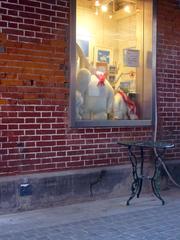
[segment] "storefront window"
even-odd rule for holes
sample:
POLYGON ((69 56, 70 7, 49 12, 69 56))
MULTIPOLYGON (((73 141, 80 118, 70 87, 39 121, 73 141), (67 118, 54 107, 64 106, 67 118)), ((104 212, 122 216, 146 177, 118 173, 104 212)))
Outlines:
POLYGON ((77 126, 95 126, 148 125, 152 124, 153 102, 153 71, 152 67, 153 51, 153 2, 149 0, 77 0, 74 6, 76 13, 71 26, 74 24, 75 28, 72 37, 75 43, 70 45, 75 48, 74 55, 71 59, 73 63, 71 78, 72 82, 71 106, 72 112, 72 125, 77 126))

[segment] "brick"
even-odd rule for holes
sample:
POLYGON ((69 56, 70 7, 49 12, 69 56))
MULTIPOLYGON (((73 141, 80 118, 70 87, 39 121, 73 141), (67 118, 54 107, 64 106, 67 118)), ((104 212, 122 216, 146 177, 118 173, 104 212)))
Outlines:
POLYGON ((42 33, 50 33, 51 31, 51 29, 47 27, 42 27, 41 29, 42 33))
POLYGON ((78 151, 75 150, 73 151, 68 151, 67 154, 68 156, 72 156, 73 154, 73 156, 78 155, 83 155, 84 153, 84 151, 82 150, 76 150, 78 151))
POLYGON ((47 10, 51 9, 51 5, 49 4, 42 3, 41 6, 41 8, 45 9, 49 9, 47 10))
POLYGON ((82 161, 78 161, 76 162, 67 162, 67 167, 74 168, 84 167, 84 162, 82 161))
POLYGON ((59 3, 59 4, 52 6, 52 10, 54 10, 58 12, 62 12, 67 13, 69 12, 69 8, 64 4, 66 3, 60 2, 59 3))
MULTIPOLYGON (((61 151, 66 151, 66 152, 70 150, 70 146, 64 145, 62 146, 57 147, 59 148, 55 147, 56 148, 53 147, 54 150, 61 151)), ((58 144, 57 143, 57 145, 58 145, 58 144)), ((69 154, 69 156, 70 156, 70 155, 69 154)))
MULTIPOLYGON (((19 138, 19 136, 23 135, 25 133, 22 131, 13 129, 15 130, 11 131, 13 130, 9 131, 5 132, 7 133, 3 133, 3 137, 4 135, 8 137, 6 141, 9 142, 17 142, 19 138)), ((17 146, 17 143, 16 144, 17 146)))
POLYGON ((46 134, 53 136, 51 135, 55 134, 55 130, 47 129, 49 130, 46 129, 44 130, 36 130, 36 134, 41 135, 48 135, 46 134))
POLYGON ((89 160, 84 162, 85 166, 86 166, 90 167, 91 165, 91 167, 94 166, 94 161, 93 160, 89 160))
POLYGON ((0 105, 4 105, 8 104, 8 100, 6 99, 0 99, 0 105))
POLYGON ((41 128, 43 129, 47 129, 51 128, 51 124, 48 124, 44 123, 46 124, 41 124, 41 128))
MULTIPOLYGON (((18 116, 24 118, 32 117, 31 118, 39 117, 42 115, 40 114, 42 113, 38 112, 33 111, 35 112, 29 111, 27 112, 20 112, 19 111, 18 116)), ((37 125, 38 127, 40 126, 38 125, 37 125)))
POLYGON ((52 151, 52 147, 42 147, 41 150, 41 152, 51 152, 52 151))
POLYGON ((25 12, 33 12, 31 13, 35 12, 35 8, 34 7, 26 6, 25 7, 25 12))
POLYGON ((49 30, 51 30, 51 28, 55 28, 55 23, 44 21, 40 20, 42 21, 38 20, 36 20, 35 23, 38 27, 39 26, 49 27, 49 30))
MULTIPOLYGON (((109 159, 105 159, 101 160, 103 159, 97 159, 99 160, 94 160, 94 164, 97 165, 109 165, 110 164, 110 160, 109 159)), ((102 158, 104 158, 103 156, 102 158)))
POLYGON ((90 155, 85 155, 81 156, 81 160, 84 161, 88 162, 87 161, 87 160, 92 162, 92 160, 94 160, 98 158, 97 155, 92 155, 88 154, 90 155))
POLYGON ((9 35, 8 38, 8 40, 14 41, 18 41, 18 36, 14 35, 9 35))
POLYGON ((0 21, 0 27, 7 27, 8 23, 4 21, 0 21))
POLYGON ((66 168, 66 164, 64 163, 58 163, 56 165, 58 170, 59 169, 65 169, 66 168))
POLYGON ((37 153, 36 156, 38 158, 49 158, 57 156, 56 155, 56 153, 50 152, 44 152, 42 153, 37 153))
MULTIPOLYGON (((27 30, 36 31, 40 31, 40 27, 38 26, 26 24, 19 24, 19 28, 23 30, 27 30)), ((31 17, 34 18, 34 16, 31 17)))
POLYGON ((19 4, 30 6, 35 7, 40 7, 40 2, 38 1, 24 0, 19 0, 19 4))
MULTIPOLYGON (((62 152, 58 152, 55 154, 59 157, 62 156, 60 157, 65 156, 66 156, 66 152, 60 151, 62 152)), ((53 160, 53 163, 55 161, 56 162, 58 160, 53 160)))
POLYGON ((10 28, 6 29, 2 29, 2 32, 6 34, 19 35, 23 35, 23 31, 22 30, 12 29, 14 28, 10 28))
POLYGON ((9 28, 17 28, 18 24, 17 26, 17 23, 13 23, 9 22, 8 25, 9 28))
POLYGON ((43 15, 41 15, 41 20, 45 21, 49 21, 50 23, 51 19, 51 16, 43 15))
POLYGON ((38 128, 36 129, 40 128, 40 125, 39 124, 22 124, 18 127, 21 129, 35 129, 38 128))
POLYGON ((28 135, 23 136, 25 135, 20 136, 19 140, 22 142, 26 142, 26 146, 29 147, 35 146, 35 143, 33 143, 36 141, 40 141, 40 136, 34 135, 33 134, 31 135, 28 136, 28 135), (34 141, 34 142, 30 143, 32 142, 30 141, 34 141))
POLYGON ((64 19, 60 17, 52 17, 52 21, 54 22, 61 23, 62 26, 64 24, 67 25, 69 21, 68 19, 64 19))
POLYGON ((31 173, 35 171, 35 166, 31 165, 27 165, 29 166, 22 166, 21 169, 21 173, 23 171, 25 173, 31 173))
POLYGON ((36 20, 28 18, 26 19, 25 17, 24 22, 24 24, 27 24, 34 25, 35 21, 36 20))
POLYGON ((55 38, 55 35, 50 34, 46 33, 36 33, 35 37, 36 36, 38 38, 47 39, 51 39, 55 38))
POLYGON ((55 12, 53 11, 40 8, 36 8, 36 13, 40 14, 38 15, 43 15, 54 16, 55 14, 55 12))
POLYGON ((2 123, 24 123, 24 119, 22 118, 3 118, 2 121, 2 123))
POLYGON ((19 4, 13 4, 2 2, 1 5, 2 8, 11 9, 20 11, 21 10, 22 11, 23 10, 23 6, 19 4))
POLYGON ((50 0, 52 1, 46 0, 42 0, 40 1, 48 4, 48 5, 50 4, 53 5, 51 4, 56 4, 56 0, 50 0))
POLYGON ((8 3, 13 3, 17 4, 18 2, 18 0, 8 0, 8 3))
POLYGON ((7 14, 7 9, 3 8, 5 9, 1 8, 0 9, 0 14, 7 14))
POLYGON ((37 165, 34 167, 38 170, 42 170, 46 169, 47 171, 47 169, 51 170, 55 168, 55 164, 53 163, 48 163, 50 164, 37 165))
POLYGON ((39 147, 52 146, 56 145, 55 144, 55 142, 53 141, 43 141, 41 142, 36 142, 36 146, 39 147))

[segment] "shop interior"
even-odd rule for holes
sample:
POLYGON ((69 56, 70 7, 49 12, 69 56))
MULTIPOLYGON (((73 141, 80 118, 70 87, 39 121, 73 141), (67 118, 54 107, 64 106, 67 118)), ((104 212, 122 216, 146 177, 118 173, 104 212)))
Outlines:
POLYGON ((76 117, 79 120, 137 120, 143 118, 149 118, 150 113, 144 108, 150 107, 151 103, 151 94, 149 94, 151 88, 151 76, 152 39, 151 35, 152 27, 152 19, 150 1, 134 0, 77 0, 76 13, 76 70, 77 68, 76 117), (87 90, 85 84, 85 80, 88 85, 87 90), (144 35, 149 32, 148 38, 144 35), (146 77, 146 82, 143 81, 146 77), (143 105, 146 101, 146 106, 143 105))

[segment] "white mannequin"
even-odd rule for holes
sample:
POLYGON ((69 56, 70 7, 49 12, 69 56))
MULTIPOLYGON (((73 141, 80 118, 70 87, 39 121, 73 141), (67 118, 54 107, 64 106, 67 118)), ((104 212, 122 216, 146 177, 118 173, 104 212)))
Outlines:
POLYGON ((116 93, 114 97, 114 103, 113 107, 114 113, 114 119, 128 119, 128 109, 126 104, 123 100, 121 95, 117 93, 116 93))
POLYGON ((137 120, 138 118, 137 114, 136 113, 136 108, 134 102, 127 97, 120 89, 115 95, 114 98, 113 113, 114 111, 114 119, 121 119, 125 120, 128 119, 133 120, 137 120), (129 102, 132 105, 128 105, 128 100, 129 102), (127 102, 126 100, 127 98, 127 102))
POLYGON ((83 102, 83 98, 81 94, 77 89, 76 91, 76 119, 81 120, 82 118, 81 114, 82 112, 83 102))
POLYGON ((77 90, 81 93, 83 100, 83 108, 82 119, 93 120, 100 120, 107 119, 107 115, 112 112, 113 105, 114 93, 113 89, 109 83, 105 78, 101 84, 99 78, 95 75, 93 74, 91 75, 90 71, 85 68, 81 68, 77 75, 77 90))

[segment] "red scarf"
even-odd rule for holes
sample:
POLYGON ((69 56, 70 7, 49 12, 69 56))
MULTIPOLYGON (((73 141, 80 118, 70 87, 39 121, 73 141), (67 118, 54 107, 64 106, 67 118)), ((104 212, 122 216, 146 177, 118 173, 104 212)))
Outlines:
POLYGON ((106 84, 104 83, 106 78, 105 79, 105 74, 101 73, 96 73, 95 75, 98 79, 99 80, 97 86, 103 86, 106 84))
POLYGON ((130 110, 130 113, 132 113, 136 114, 136 106, 134 102, 121 90, 119 90, 118 93, 122 96, 123 100, 126 104, 130 110))

